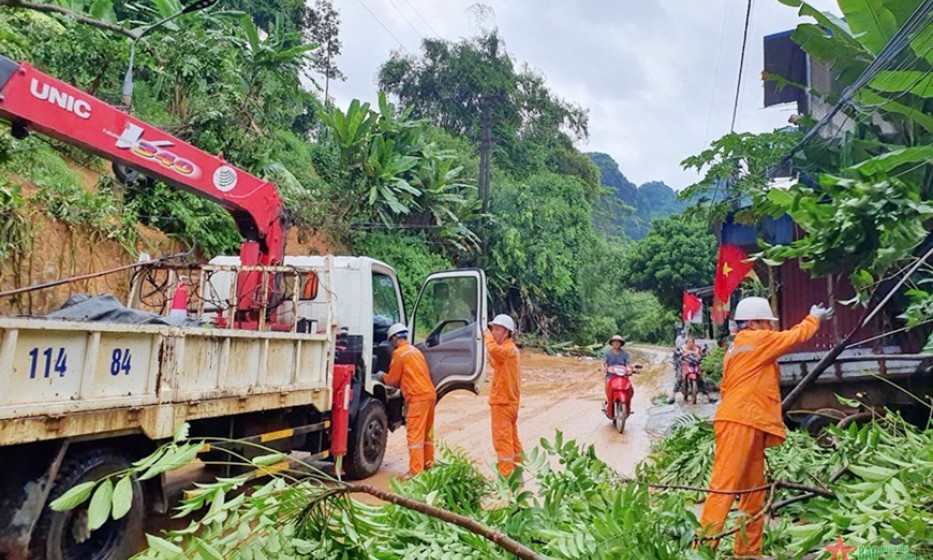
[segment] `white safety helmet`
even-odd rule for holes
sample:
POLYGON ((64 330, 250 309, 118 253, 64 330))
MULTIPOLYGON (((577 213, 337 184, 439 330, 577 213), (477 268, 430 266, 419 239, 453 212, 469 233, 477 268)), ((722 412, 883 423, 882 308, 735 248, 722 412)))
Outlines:
POLYGON ((407 336, 408 331, 408 327, 406 325, 399 323, 395 323, 388 328, 387 335, 387 339, 392 339, 395 335, 403 334, 407 336))
POLYGON ((741 321, 760 320, 775 321, 779 320, 774 315, 769 302, 766 298, 758 297, 748 297, 741 300, 736 306, 734 321, 741 321))
POLYGON ((503 314, 499 314, 488 324, 493 325, 497 325, 501 326, 505 328, 511 333, 515 333, 515 325, 513 320, 510 316, 503 314))

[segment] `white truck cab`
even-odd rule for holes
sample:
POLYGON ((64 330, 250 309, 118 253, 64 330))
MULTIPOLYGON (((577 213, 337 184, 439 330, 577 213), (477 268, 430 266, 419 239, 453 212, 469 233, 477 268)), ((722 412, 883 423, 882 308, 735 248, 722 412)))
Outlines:
MULTIPOLYGON (((296 307, 288 294, 279 307, 280 319, 288 323, 297 316, 300 325, 309 332, 324 332, 327 321, 331 319, 343 349, 337 359, 357 366, 357 373, 353 380, 353 400, 350 407, 350 445, 347 464, 348 475, 364 479, 377 471, 384 455, 386 430, 393 431, 404 423, 404 403, 399 392, 385 387, 373 376, 388 370, 393 350, 386 339, 387 328, 398 321, 409 326, 411 343, 424 352, 439 399, 458 388, 478 393, 485 377, 485 355, 483 332, 487 319, 486 275, 479 268, 434 272, 424 281, 411 313, 407 315, 396 271, 386 263, 367 257, 339 256, 285 256, 284 266, 303 270, 323 270, 329 267, 329 274, 306 279, 296 307)), ((228 301, 232 277, 216 277, 210 282, 212 294, 202 294, 205 300, 228 301)), ((210 260, 211 265, 238 266, 239 256, 221 256, 210 260)), ((205 315, 217 310, 206 308, 205 315)))

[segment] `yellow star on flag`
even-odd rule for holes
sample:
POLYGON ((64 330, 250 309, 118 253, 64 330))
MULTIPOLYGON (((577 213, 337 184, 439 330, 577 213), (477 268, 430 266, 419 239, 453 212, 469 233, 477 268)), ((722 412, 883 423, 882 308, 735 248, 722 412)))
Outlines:
POLYGON ((728 276, 733 270, 733 269, 728 263, 724 263, 723 266, 723 276, 728 276))

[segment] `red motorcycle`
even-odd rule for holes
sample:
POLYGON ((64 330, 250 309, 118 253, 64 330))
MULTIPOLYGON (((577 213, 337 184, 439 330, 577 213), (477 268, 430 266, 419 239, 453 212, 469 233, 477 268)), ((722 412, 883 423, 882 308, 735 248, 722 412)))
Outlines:
POLYGON ((610 366, 607 370, 608 377, 605 382, 605 388, 607 401, 603 406, 603 412, 613 423, 620 435, 624 432, 626 420, 632 413, 632 404, 634 393, 634 388, 629 376, 639 372, 641 365, 626 365, 624 366, 610 366))
POLYGON ((697 404, 697 396, 699 387, 701 372, 700 362, 701 358, 694 355, 685 355, 682 361, 682 369, 683 381, 681 386, 685 402, 689 402, 693 404, 697 404))

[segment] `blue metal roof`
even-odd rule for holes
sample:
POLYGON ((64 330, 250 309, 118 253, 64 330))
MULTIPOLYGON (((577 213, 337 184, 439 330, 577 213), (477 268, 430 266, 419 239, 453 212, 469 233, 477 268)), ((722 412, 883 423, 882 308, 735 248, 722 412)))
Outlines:
POLYGON ((787 214, 775 219, 767 216, 759 220, 757 224, 751 225, 734 222, 734 214, 730 214, 722 225, 721 231, 722 237, 721 243, 743 246, 757 246, 759 237, 769 244, 790 244, 794 239, 794 222, 787 214))

